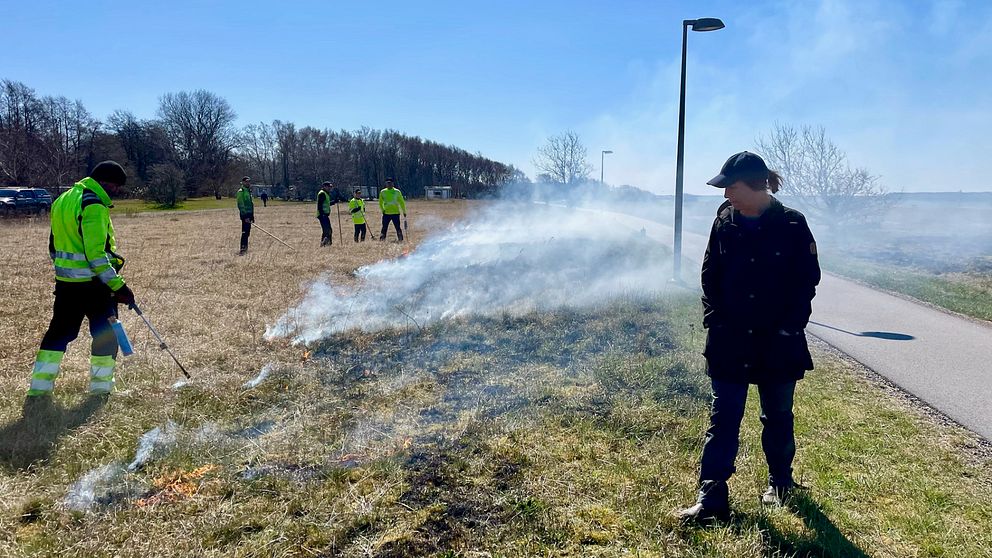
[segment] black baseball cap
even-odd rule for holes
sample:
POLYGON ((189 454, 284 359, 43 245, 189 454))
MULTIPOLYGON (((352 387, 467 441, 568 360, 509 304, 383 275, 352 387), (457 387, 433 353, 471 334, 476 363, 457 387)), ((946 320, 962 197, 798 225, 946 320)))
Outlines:
POLYGON ((721 168, 720 174, 709 180, 707 184, 720 188, 726 188, 740 180, 750 181, 755 180, 767 180, 769 176, 769 170, 763 159, 756 154, 744 151, 731 156, 721 168))
POLYGON ((90 178, 102 184, 107 183, 114 183, 122 186, 126 184, 126 173, 120 164, 111 160, 98 163, 89 174, 90 178))

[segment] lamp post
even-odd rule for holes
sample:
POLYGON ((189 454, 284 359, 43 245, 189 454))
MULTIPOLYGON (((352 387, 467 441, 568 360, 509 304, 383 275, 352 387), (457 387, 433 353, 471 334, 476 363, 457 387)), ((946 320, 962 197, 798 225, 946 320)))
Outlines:
POLYGON ((683 179, 685 102, 687 35, 690 26, 693 31, 702 32, 718 30, 724 28, 724 23, 718 18, 701 18, 694 20, 684 20, 683 25, 680 94, 679 115, 676 166, 675 215, 674 231, 673 270, 673 281, 681 283, 682 237, 683 179))
POLYGON ((610 150, 602 150, 601 153, 601 184, 604 184, 604 172, 605 154, 611 154, 614 152, 610 150))

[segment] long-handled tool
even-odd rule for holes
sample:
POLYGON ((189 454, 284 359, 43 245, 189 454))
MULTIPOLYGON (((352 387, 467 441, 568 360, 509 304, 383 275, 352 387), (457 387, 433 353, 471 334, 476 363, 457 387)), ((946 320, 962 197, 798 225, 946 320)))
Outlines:
POLYGON ((340 194, 336 194, 337 201, 336 201, 338 221, 339 221, 339 244, 343 247, 343 233, 341 217, 340 206, 341 202, 341 198, 340 194))
POLYGON ((404 235, 405 235, 407 239, 409 239, 409 235, 407 223, 407 218, 405 214, 404 213, 403 223, 404 235))
POLYGON ((171 350, 167 345, 163 339, 144 315, 140 308, 139 308, 136 303, 128 305, 142 320, 160 344, 160 349, 165 350, 172 358, 187 379, 191 379, 190 375, 171 350))
POLYGON ((264 233, 271 237, 282 244, 288 248, 295 251, 295 249, 279 238, 265 229, 256 224, 257 223, 252 222, 252 226, 256 227, 264 233))

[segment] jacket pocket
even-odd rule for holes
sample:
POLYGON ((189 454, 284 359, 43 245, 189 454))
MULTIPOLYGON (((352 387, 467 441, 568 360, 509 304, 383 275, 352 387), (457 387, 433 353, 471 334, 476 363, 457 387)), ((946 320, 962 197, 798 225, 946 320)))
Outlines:
POLYGON ((804 331, 799 331, 794 333, 788 334, 777 332, 771 334, 766 355, 766 368, 771 371, 789 374, 813 369, 813 366, 804 331))

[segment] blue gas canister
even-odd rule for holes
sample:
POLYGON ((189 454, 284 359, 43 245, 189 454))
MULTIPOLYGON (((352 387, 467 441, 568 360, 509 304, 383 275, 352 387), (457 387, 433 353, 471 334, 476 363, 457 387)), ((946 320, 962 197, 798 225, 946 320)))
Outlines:
POLYGON ((133 354, 133 349, 122 323, 115 318, 110 318, 110 322, 113 330, 116 337, 122 354, 126 356, 133 354))

